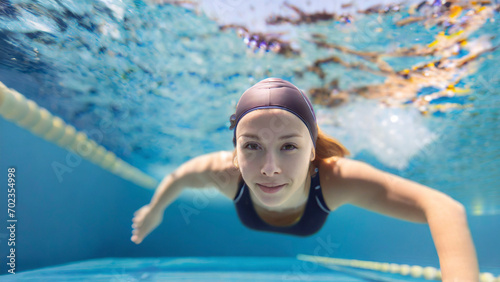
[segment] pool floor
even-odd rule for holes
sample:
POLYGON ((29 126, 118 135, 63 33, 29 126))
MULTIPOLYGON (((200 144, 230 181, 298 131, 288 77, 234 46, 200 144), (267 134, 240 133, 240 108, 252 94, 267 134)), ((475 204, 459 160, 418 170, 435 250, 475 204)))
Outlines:
POLYGON ((315 263, 298 260, 292 257, 171 257, 149 258, 109 258, 88 260, 16 273, 0 276, 0 281, 343 281, 347 282, 370 281, 429 281, 398 275, 334 266, 325 267, 315 263))

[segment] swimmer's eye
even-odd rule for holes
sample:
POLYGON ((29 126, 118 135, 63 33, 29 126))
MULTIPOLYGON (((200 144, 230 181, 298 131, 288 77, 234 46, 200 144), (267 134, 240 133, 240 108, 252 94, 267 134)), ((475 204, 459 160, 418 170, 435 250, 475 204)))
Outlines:
POLYGON ((243 145, 243 148, 246 149, 253 150, 258 149, 257 146, 258 148, 258 144, 254 143, 245 143, 247 144, 243 145), (256 147, 253 147, 254 146, 256 147))
MULTIPOLYGON (((255 150, 259 149, 259 145, 255 143, 245 143, 243 147, 244 149, 255 150)), ((296 146, 292 144, 286 144, 282 146, 283 149, 287 151, 291 151, 299 148, 296 146)))
POLYGON ((285 150, 289 151, 297 149, 297 147, 295 145, 291 144, 287 144, 282 147, 284 148, 289 148, 288 150, 286 149, 285 150))

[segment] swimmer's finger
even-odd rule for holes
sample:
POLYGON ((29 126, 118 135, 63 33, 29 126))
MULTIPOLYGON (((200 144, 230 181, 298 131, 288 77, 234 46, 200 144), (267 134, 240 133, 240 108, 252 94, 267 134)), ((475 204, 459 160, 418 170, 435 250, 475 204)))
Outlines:
POLYGON ((142 240, 143 235, 142 237, 141 235, 136 229, 133 233, 132 238, 136 240, 136 241, 138 240, 142 240))
POLYGON ((138 215, 142 210, 144 208, 141 208, 137 210, 134 212, 134 215, 138 215))
POLYGON ((142 238, 141 240, 137 235, 135 235, 131 237, 131 241, 137 244, 140 244, 142 242, 142 238))
POLYGON ((142 234, 136 234, 138 243, 141 243, 144 239, 145 236, 142 234))
POLYGON ((144 216, 145 215, 137 215, 139 216, 135 216, 132 218, 132 222, 136 223, 137 222, 141 222, 143 220, 144 216))

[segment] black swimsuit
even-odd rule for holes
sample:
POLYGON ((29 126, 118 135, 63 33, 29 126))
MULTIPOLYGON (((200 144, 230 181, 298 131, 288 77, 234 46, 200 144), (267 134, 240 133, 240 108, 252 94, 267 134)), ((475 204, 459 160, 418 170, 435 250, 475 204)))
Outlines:
POLYGON ((299 221, 290 226, 273 226, 263 221, 258 215, 255 210, 250 197, 250 191, 243 180, 240 181, 239 186, 240 188, 234 200, 235 205, 239 218, 244 225, 251 229, 270 232, 283 233, 299 236, 309 236, 319 231, 324 224, 330 212, 324 200, 320 185, 319 172, 316 171, 315 176, 311 177, 311 184, 307 203, 303 214, 299 221))

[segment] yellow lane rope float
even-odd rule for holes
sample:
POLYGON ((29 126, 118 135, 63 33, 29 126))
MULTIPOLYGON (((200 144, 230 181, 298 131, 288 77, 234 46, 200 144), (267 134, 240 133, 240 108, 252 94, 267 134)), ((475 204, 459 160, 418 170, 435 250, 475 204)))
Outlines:
MULTIPOLYGON (((398 274, 405 276, 409 275, 415 278, 424 278, 427 280, 441 280, 441 271, 433 267, 424 267, 416 265, 411 266, 406 264, 385 263, 370 261, 366 261, 350 259, 345 259, 298 254, 297 259, 304 261, 308 261, 326 265, 336 265, 377 271, 389 273, 398 274)), ((480 282, 500 282, 500 276, 496 277, 493 274, 486 272, 480 274, 480 282)))
POLYGON ((89 138, 85 133, 77 131, 73 126, 67 124, 60 118, 51 114, 47 109, 39 107, 34 101, 25 98, 23 95, 12 89, 7 88, 4 84, 0 82, 0 115, 10 121, 40 137, 61 147, 71 151, 99 166, 123 178, 146 188, 153 189, 158 185, 155 179, 117 157, 114 153, 109 151, 89 138))

